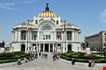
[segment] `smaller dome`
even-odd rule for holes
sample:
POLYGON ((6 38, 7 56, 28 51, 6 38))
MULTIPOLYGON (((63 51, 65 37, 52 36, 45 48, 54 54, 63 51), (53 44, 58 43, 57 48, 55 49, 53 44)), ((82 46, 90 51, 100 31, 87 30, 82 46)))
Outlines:
POLYGON ((40 12, 38 15, 38 17, 57 17, 57 15, 53 12, 49 10, 48 3, 46 5, 45 11, 40 12))

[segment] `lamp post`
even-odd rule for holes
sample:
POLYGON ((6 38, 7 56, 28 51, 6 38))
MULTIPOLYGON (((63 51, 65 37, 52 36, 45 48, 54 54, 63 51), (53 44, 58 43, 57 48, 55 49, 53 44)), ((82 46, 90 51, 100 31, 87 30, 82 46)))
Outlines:
POLYGON ((104 60, 105 62, 105 58, 106 48, 106 42, 103 47, 104 56, 104 60))
POLYGON ((66 38, 67 40, 66 31, 66 21, 64 21, 63 28, 64 40, 65 50, 66 52, 66 38))
MULTIPOLYGON (((30 22, 34 21, 32 20, 28 20, 27 27, 27 51, 29 49, 28 45, 30 34, 29 36, 29 31, 31 31, 31 27, 30 22)), ((33 48, 29 47, 32 48, 30 50, 33 48)))

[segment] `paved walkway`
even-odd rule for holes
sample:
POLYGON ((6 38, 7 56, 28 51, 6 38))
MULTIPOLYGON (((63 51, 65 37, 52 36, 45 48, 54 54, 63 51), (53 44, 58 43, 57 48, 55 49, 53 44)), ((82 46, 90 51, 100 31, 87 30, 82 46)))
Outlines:
POLYGON ((46 58, 48 59, 44 58, 40 58, 36 59, 30 62, 22 64, 23 65, 18 65, 15 63, 8 64, 4 64, 0 65, 0 70, 102 70, 102 66, 106 64, 96 64, 96 66, 94 67, 89 68, 87 63, 78 63, 78 62, 74 65, 70 65, 72 64, 68 61, 61 59, 53 62, 52 59, 53 58, 46 58))

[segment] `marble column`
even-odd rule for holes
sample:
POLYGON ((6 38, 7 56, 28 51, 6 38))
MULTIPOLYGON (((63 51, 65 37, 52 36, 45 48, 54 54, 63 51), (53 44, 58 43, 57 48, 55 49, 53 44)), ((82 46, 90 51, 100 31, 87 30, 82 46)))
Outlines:
POLYGON ((17 31, 15 29, 15 41, 17 41, 17 31))
POLYGON ((45 52, 45 44, 43 44, 43 52, 45 52))
POLYGON ((29 41, 31 41, 31 31, 27 32, 29 33, 29 41))
POLYGON ((72 31, 72 41, 75 41, 74 36, 75 38, 74 34, 74 31, 72 31))
POLYGON ((17 30, 17 41, 19 41, 19 30, 17 30))
POLYGON ((49 51, 50 53, 50 48, 51 48, 49 43, 48 49, 49 47, 49 51))
POLYGON ((38 52, 40 52, 39 44, 36 44, 38 49, 38 52))
POLYGON ((53 45, 53 49, 52 47, 54 53, 54 43, 53 45))
POLYGON ((15 38, 15 34, 13 30, 12 33, 12 41, 16 41, 14 40, 15 38))
POLYGON ((39 33, 41 32, 37 31, 37 40, 41 39, 39 37, 39 33))
POLYGON ((18 34, 18 41, 22 40, 21 39, 21 31, 19 29, 18 34))

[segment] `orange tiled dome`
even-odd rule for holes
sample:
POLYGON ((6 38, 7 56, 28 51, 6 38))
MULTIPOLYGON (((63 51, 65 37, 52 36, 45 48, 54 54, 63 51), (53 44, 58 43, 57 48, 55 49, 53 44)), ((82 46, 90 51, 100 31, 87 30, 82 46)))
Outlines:
POLYGON ((38 17, 57 17, 55 13, 49 10, 48 3, 47 4, 45 10, 45 11, 40 12, 38 15, 38 17))
POLYGON ((40 17, 56 17, 56 14, 51 11, 44 11, 40 13, 37 15, 40 17))

